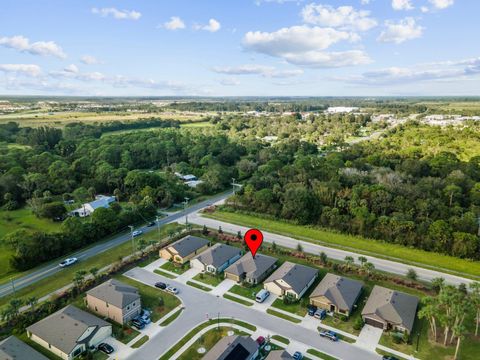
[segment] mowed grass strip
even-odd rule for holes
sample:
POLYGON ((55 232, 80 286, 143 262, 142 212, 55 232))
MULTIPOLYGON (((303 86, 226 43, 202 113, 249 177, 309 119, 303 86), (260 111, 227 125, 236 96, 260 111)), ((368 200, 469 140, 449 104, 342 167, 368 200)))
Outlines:
POLYGON ((348 235, 313 227, 297 225, 282 221, 264 218, 257 216, 221 211, 217 211, 214 213, 203 215, 207 217, 244 226, 255 228, 292 237, 301 240, 322 245, 336 247, 361 253, 404 262, 435 269, 446 270, 446 272, 460 273, 468 277, 480 278, 480 262, 472 261, 432 252, 415 249, 371 239, 348 235))
POLYGON ((224 298, 241 304, 247 306, 253 306, 253 303, 245 300, 240 299, 234 296, 232 296, 226 293, 226 294, 223 295, 224 298))
POLYGON ((269 309, 266 310, 267 313, 278 317, 291 322, 296 323, 300 323, 301 321, 301 320, 294 318, 269 308, 269 309))
POLYGON ((284 344, 288 345, 290 342, 290 340, 280 335, 275 335, 271 336, 271 338, 284 344))
POLYGON ((178 318, 183 310, 184 309, 178 309, 174 314, 169 317, 164 321, 160 324, 158 325, 163 327, 167 326, 178 318))
POLYGON ((336 358, 327 354, 324 353, 315 349, 309 349, 308 348, 307 353, 315 356, 325 360, 338 360, 338 358, 336 358))
POLYGON ((140 347, 149 340, 149 336, 147 335, 145 335, 137 341, 133 344, 132 343, 131 348, 135 348, 135 349, 140 347))
POLYGON ((168 278, 170 279, 174 279, 177 277, 171 274, 166 272, 159 269, 155 269, 157 270, 154 270, 154 274, 155 273, 168 278))
POLYGON ((187 281, 186 284, 188 285, 204 291, 207 292, 211 291, 212 289, 208 287, 200 285, 200 284, 195 283, 191 281, 187 281))

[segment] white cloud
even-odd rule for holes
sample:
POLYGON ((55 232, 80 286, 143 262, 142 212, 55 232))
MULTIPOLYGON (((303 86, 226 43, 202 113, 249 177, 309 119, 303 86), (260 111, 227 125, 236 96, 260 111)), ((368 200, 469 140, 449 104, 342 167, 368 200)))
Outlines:
POLYGON ((453 5, 454 4, 454 0, 427 0, 437 9, 444 9, 449 7, 453 5))
POLYGON ((170 19, 170 21, 165 22, 163 25, 163 27, 169 30, 174 30, 183 29, 185 28, 185 24, 181 18, 176 16, 172 16, 170 19))
POLYGON ((337 52, 328 52, 324 51, 332 45, 341 41, 347 41, 354 42, 359 40, 359 36, 355 33, 337 30, 332 28, 316 27, 312 27, 304 25, 281 29, 272 33, 264 32, 248 32, 243 39, 243 45, 247 49, 268 55, 281 58, 292 64, 311 67, 331 67, 348 66, 369 63, 371 59, 362 51, 356 50, 337 52))
POLYGON ((21 35, 10 37, 0 37, 0 45, 5 47, 14 49, 18 51, 25 52, 29 53, 33 55, 48 56, 54 56, 60 58, 66 58, 66 54, 64 53, 62 48, 53 41, 41 41, 30 43, 29 39, 21 35))
POLYGON ((360 2, 362 5, 366 5, 370 4, 370 0, 360 0, 360 2))
POLYGON ((0 71, 4 72, 5 73, 12 73, 30 76, 35 77, 39 76, 41 73, 41 69, 38 65, 32 64, 0 64, 0 71))
POLYGON ((392 7, 393 9, 398 11, 403 10, 413 10, 414 8, 413 3, 412 5, 412 0, 392 0, 392 7))
POLYGON ((118 20, 139 20, 142 14, 140 12, 133 10, 119 10, 115 8, 111 7, 112 8, 95 8, 95 7, 91 9, 91 10, 93 14, 96 14, 103 17, 114 16, 112 17, 118 20))
POLYGON ((208 24, 206 25, 194 24, 193 27, 194 30, 202 30, 212 32, 218 32, 216 31, 220 30, 221 26, 220 22, 212 18, 213 19, 210 19, 208 24))
POLYGON ((303 70, 299 69, 279 70, 274 67, 254 64, 247 64, 233 67, 216 67, 212 69, 215 72, 223 74, 232 75, 260 75, 264 77, 277 78, 285 78, 298 76, 303 74, 303 70))
POLYGON ((396 22, 389 20, 385 21, 385 25, 386 29, 382 31, 379 37, 378 36, 378 41, 383 42, 392 42, 398 44, 402 43, 406 41, 421 37, 423 33, 424 28, 416 23, 415 19, 411 17, 406 17, 408 18, 403 19, 398 22, 396 22))
POLYGON ((81 62, 87 65, 101 64, 101 61, 100 61, 96 58, 93 56, 89 55, 85 55, 80 58, 81 62))
POLYGON ((309 24, 331 27, 336 27, 361 31, 369 30, 377 25, 377 21, 370 17, 370 12, 365 10, 356 11, 352 6, 342 6, 335 8, 329 5, 325 5, 312 3, 305 6, 302 10, 303 21, 309 24))
POLYGON ((64 69, 64 71, 74 73, 78 73, 79 71, 78 67, 74 64, 71 64, 67 66, 64 69))
POLYGON ((240 81, 238 79, 234 78, 224 78, 219 80, 219 83, 224 86, 236 86, 240 85, 240 81))
POLYGON ((421 10, 422 13, 427 13, 429 12, 429 8, 426 6, 421 6, 420 10, 421 10))

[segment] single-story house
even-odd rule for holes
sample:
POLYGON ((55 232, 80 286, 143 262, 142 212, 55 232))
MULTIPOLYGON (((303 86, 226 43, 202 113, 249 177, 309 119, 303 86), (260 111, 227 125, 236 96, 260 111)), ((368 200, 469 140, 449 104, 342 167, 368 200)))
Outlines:
POLYGON ((225 277, 238 282, 244 281, 253 284, 257 284, 263 281, 267 277, 270 272, 274 270, 277 259, 269 256, 258 254, 253 258, 250 251, 239 260, 225 269, 225 277))
POLYGON ((241 249, 228 245, 217 243, 203 252, 196 256, 191 259, 190 263, 191 267, 204 271, 212 273, 220 273, 230 265, 240 258, 242 255, 241 249))
POLYGON ((398 331, 411 333, 416 315, 419 299, 414 296, 375 285, 362 311, 362 317, 365 323, 385 330, 393 329, 398 331))
POLYGON ((101 319, 72 305, 69 305, 64 308, 33 324, 27 328, 27 334, 29 338, 61 358, 65 360, 70 360, 83 353, 89 348, 94 347, 101 343, 112 334, 112 325, 101 319))
POLYGON ((266 360, 293 360, 293 358, 289 353, 284 350, 272 350, 265 359, 266 360))
POLYGON ((193 257, 207 249, 210 243, 209 240, 202 238, 189 235, 177 241, 172 244, 165 247, 160 250, 160 257, 167 260, 172 260, 177 263, 182 264, 186 263, 188 261, 193 257))
POLYGON ((310 297, 310 304, 314 305, 325 310, 338 313, 349 317, 354 305, 361 293, 362 287, 362 283, 358 281, 328 273, 313 291, 310 297))
POLYGON ((81 207, 70 212, 71 216, 83 217, 90 216, 96 209, 101 208, 109 208, 111 203, 116 201, 116 197, 114 196, 97 195, 94 201, 88 203, 84 203, 81 207))
POLYGON ((311 285, 313 284, 318 275, 318 270, 313 268, 302 265, 289 262, 285 262, 269 277, 264 281, 264 288, 274 294, 281 296, 290 296, 296 299, 300 299, 311 285))
POLYGON ((123 283, 115 279, 111 279, 86 292, 86 302, 89 309, 120 324, 124 324, 141 313, 141 298, 137 288, 123 283))
POLYGON ((208 351, 203 358, 203 360, 250 360, 255 359, 258 355, 258 343, 248 336, 240 336, 237 335, 233 336, 228 336, 223 338, 208 351))
POLYGON ((1 341, 0 342, 0 360, 20 360, 24 359, 31 360, 47 360, 49 359, 25 343, 14 336, 11 336, 1 341))

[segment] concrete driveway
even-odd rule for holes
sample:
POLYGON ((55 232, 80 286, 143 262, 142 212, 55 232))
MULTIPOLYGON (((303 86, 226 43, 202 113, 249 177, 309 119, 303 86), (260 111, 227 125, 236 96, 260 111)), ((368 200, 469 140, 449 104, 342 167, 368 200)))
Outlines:
POLYGON ((214 295, 223 296, 223 294, 227 292, 230 288, 234 286, 237 283, 233 280, 229 279, 225 279, 211 291, 211 294, 214 295))
POLYGON ((362 329, 360 333, 356 342, 356 345, 374 352, 382 335, 383 331, 382 329, 366 324, 362 329))

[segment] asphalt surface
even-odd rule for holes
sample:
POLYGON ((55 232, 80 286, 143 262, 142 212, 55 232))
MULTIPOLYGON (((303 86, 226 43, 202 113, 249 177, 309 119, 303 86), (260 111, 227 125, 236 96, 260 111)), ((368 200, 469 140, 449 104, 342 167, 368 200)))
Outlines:
MULTIPOLYGON (((330 258, 343 261, 346 256, 352 256, 358 265, 358 256, 365 256, 369 262, 373 263, 376 269, 383 271, 400 275, 406 275, 408 269, 412 268, 416 271, 419 280, 428 281, 438 277, 443 277, 447 283, 458 286, 462 283, 468 284, 475 281, 470 279, 433 270, 389 260, 382 259, 349 251, 332 248, 307 242, 281 235, 262 231, 264 237, 264 241, 270 243, 274 242, 278 245, 295 250, 300 242, 305 252, 313 254, 318 254, 323 251, 330 258)), ((202 217, 198 212, 188 216, 191 224, 204 225, 211 228, 218 229, 220 225, 224 231, 235 234, 240 230, 243 235, 249 228, 213 219, 202 217)))
MULTIPOLYGON (((82 250, 66 255, 56 263, 43 266, 32 272, 27 275, 15 279, 13 283, 15 290, 19 290, 23 288, 34 284, 38 281, 49 277, 63 270, 58 264, 63 259, 73 257, 78 258, 80 263, 85 260, 104 252, 125 242, 131 240, 131 233, 123 233, 107 241, 91 247, 87 249, 82 250)), ((231 195, 230 191, 218 195, 211 198, 188 207, 185 211, 181 211, 170 214, 164 218, 160 219, 158 223, 161 226, 176 221, 181 218, 185 219, 185 214, 189 215, 211 205, 212 203, 220 201, 231 195)), ((4 284, 0 285, 0 298, 13 293, 13 285, 9 282, 4 284)), ((145 233, 157 230, 157 226, 152 227, 148 227, 144 225, 134 230, 141 230, 145 233)))
POLYGON ((278 334, 291 340, 295 340, 299 342, 332 355, 339 359, 348 360, 380 360, 381 356, 358 346, 343 341, 333 342, 319 336, 318 332, 300 326, 261 311, 244 306, 213 295, 141 268, 135 268, 123 274, 149 285, 159 281, 168 283, 179 289, 178 296, 181 300, 185 309, 177 319, 134 352, 127 359, 132 360, 139 359, 152 360, 157 359, 187 334, 191 330, 201 323, 207 320, 207 316, 211 319, 226 317, 244 321, 268 330, 269 333, 263 336, 278 334))

